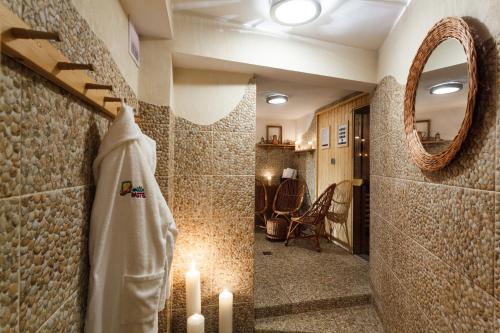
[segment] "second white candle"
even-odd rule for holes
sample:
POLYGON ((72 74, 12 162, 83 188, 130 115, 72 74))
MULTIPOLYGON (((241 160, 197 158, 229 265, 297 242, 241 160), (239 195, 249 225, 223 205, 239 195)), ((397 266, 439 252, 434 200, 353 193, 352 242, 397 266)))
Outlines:
POLYGON ((194 314, 201 314, 201 296, 200 277, 200 273, 197 269, 193 260, 192 265, 190 270, 186 272, 185 278, 186 288, 186 310, 188 318, 194 314))
POLYGON ((219 333, 232 333, 233 317, 233 294, 225 288, 219 295, 219 333))

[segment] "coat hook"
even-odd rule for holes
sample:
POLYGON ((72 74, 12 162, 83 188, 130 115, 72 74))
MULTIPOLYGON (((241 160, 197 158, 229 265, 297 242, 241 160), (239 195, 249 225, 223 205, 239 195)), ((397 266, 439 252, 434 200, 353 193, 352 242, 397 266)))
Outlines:
POLYGON ((11 35, 15 38, 24 39, 43 39, 50 40, 61 41, 60 36, 58 32, 49 32, 29 29, 19 28, 12 28, 9 30, 11 35))
POLYGON ((93 89, 100 90, 106 90, 113 91, 113 89, 112 85, 108 85, 92 83, 86 83, 85 85, 85 89, 89 90, 93 89))
POLYGON ((104 103, 109 102, 121 102, 122 100, 122 98, 117 97, 113 97, 105 96, 103 100, 104 103))
POLYGON ((94 71, 94 68, 92 64, 82 64, 78 63, 62 62, 58 62, 57 64, 57 68, 60 70, 85 70, 94 71))

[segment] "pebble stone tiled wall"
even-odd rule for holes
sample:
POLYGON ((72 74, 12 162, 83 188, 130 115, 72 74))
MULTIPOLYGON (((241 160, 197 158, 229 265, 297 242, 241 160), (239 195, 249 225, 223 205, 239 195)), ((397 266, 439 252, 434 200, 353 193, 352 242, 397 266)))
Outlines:
MULTIPOLYGON (((81 332, 84 320, 88 274, 87 241, 88 225, 94 190, 91 166, 98 150, 100 141, 109 126, 109 121, 94 109, 5 56, 1 56, 0 73, 0 332, 81 332)), ((0 0, 34 28, 61 32, 62 42, 53 44, 73 61, 94 63, 96 71, 92 73, 98 82, 114 84, 116 94, 128 97, 132 105, 137 106, 136 97, 122 76, 103 42, 97 38, 69 1, 0 0)))
POLYGON ((450 166, 436 173, 421 172, 411 160, 407 149, 403 126, 403 103, 405 87, 391 77, 384 78, 379 84, 374 94, 371 107, 371 206, 372 214, 370 275, 375 303, 387 332, 500 332, 500 118, 499 95, 500 61, 500 32, 489 32, 496 38, 479 37, 474 20, 470 20, 477 43, 480 85, 473 124, 469 136, 462 150, 450 166))
POLYGON ((172 332, 186 332, 184 274, 194 258, 201 273, 202 312, 206 320, 206 332, 217 332, 218 310, 218 294, 226 287, 234 293, 234 332, 253 332, 254 313, 253 296, 253 228, 255 161, 255 111, 256 107, 255 84, 253 79, 248 85, 245 93, 240 102, 228 116, 210 125, 198 125, 179 117, 175 117, 174 136, 173 199, 173 212, 179 231, 173 265, 173 288, 170 302, 172 332))

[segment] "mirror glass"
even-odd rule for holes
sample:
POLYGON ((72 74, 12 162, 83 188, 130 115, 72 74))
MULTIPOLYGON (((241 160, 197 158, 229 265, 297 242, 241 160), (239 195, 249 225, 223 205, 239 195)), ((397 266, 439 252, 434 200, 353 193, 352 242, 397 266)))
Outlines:
POLYGON ((466 112, 468 92, 468 65, 467 56, 462 46, 458 40, 450 38, 441 43, 434 50, 426 63, 419 82, 415 102, 415 126, 423 146, 429 154, 437 154, 445 150, 451 143, 459 131, 466 112))

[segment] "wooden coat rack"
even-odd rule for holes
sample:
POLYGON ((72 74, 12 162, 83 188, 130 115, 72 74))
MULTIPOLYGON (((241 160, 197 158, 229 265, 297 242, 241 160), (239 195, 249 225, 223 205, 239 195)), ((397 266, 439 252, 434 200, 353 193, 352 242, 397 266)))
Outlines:
POLYGON ((49 40, 60 41, 59 33, 33 30, 21 19, 6 7, 0 4, 0 26, 1 52, 21 63, 60 87, 98 109, 108 116, 113 118, 117 115, 119 108, 117 104, 122 102, 122 98, 107 95, 113 90, 112 85, 100 84, 87 75, 85 71, 93 71, 95 67, 91 64, 85 64, 73 63, 49 42, 49 40))

